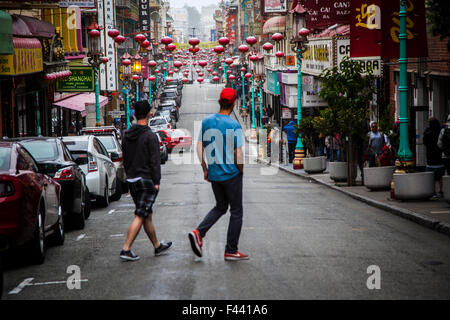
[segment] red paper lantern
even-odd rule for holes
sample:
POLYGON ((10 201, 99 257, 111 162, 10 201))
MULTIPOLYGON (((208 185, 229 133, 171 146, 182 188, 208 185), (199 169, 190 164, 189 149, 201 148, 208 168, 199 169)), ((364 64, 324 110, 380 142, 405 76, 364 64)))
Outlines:
POLYGON ((251 36, 247 38, 246 41, 248 44, 252 46, 257 43, 257 38, 253 37, 255 36, 251 36))
POLYGON ((125 59, 122 61, 122 65, 124 66, 128 66, 132 64, 130 63, 132 63, 130 59, 125 59))
POLYGON ((152 68, 156 67, 157 65, 157 63, 153 60, 152 60, 148 62, 148 66, 152 68))
POLYGON ((134 80, 139 80, 140 76, 138 75, 133 75, 132 78, 134 80))
POLYGON ((243 66, 240 70, 241 72, 245 72, 246 70, 245 66, 244 68, 243 66))
POLYGON ((236 78, 236 76, 232 74, 231 75, 230 74, 228 78, 231 80, 235 80, 236 78))
POLYGON ((215 76, 219 74, 215 71, 213 72, 212 73, 213 76, 215 76))
POLYGON ((252 74, 251 73, 247 73, 243 76, 248 79, 252 77, 252 74))
POLYGON ((228 71, 225 73, 230 74, 233 72, 231 70, 226 70, 228 71))
POLYGON ((238 48, 238 49, 241 53, 245 53, 249 51, 249 47, 246 45, 240 45, 238 48))
POLYGON ((121 44, 124 42, 125 42, 125 37, 121 35, 119 35, 115 37, 114 40, 116 43, 121 44))
POLYGON ((143 42, 145 39, 146 41, 146 39, 145 35, 141 34, 137 34, 134 38, 135 41, 139 43, 143 42))
POLYGON ((225 62, 227 65, 231 65, 233 63, 233 59, 231 58, 227 58, 226 60, 225 58, 225 62))
POLYGON ((198 75, 199 77, 203 77, 204 75, 204 73, 203 72, 199 72, 198 75))
POLYGON ((159 74, 160 72, 160 70, 159 69, 155 69, 154 72, 155 74, 159 74))
POLYGON ((222 46, 217 46, 213 49, 216 54, 220 54, 224 52, 224 47, 222 46))
POLYGON ((166 37, 161 38, 160 42, 165 45, 167 45, 171 44, 173 40, 172 39, 172 38, 166 36, 166 37))
POLYGON ((152 82, 156 80, 156 77, 154 76, 149 76, 148 80, 152 82))
POLYGON ((174 72, 171 70, 169 71, 168 72, 169 75, 173 75, 174 72))
POLYGON ((248 58, 253 62, 255 62, 259 60, 258 56, 256 55, 252 55, 248 58))
POLYGON ((108 36, 114 39, 120 34, 118 30, 116 29, 112 29, 110 30, 109 30, 107 34, 108 34, 108 36))
POLYGON ((144 40, 140 45, 142 46, 140 47, 147 48, 150 46, 150 42, 148 40, 144 40))
POLYGON ((309 35, 310 31, 310 30, 306 28, 302 28, 298 33, 299 33, 299 36, 303 37, 307 37, 309 35))
POLYGON ((225 46, 229 44, 230 42, 229 38, 225 37, 221 37, 218 41, 220 45, 225 46))
POLYGON ((197 82, 201 83, 205 80, 203 78, 197 78, 197 82))
POLYGON ((271 51, 273 49, 273 45, 270 43, 269 42, 265 43, 262 47, 263 49, 267 51, 271 51))
POLYGON ((285 52, 279 51, 275 53, 276 57, 280 58, 284 57, 285 54, 283 53, 285 52))
POLYGON ((178 61, 174 61, 173 65, 175 65, 173 66, 179 68, 184 64, 182 62, 178 61))
POLYGON ((207 61, 201 61, 198 63, 201 67, 205 67, 207 65, 207 61))
POLYGON ((171 52, 175 50, 176 49, 176 45, 172 44, 168 44, 170 45, 167 45, 166 49, 170 51, 171 52))
POLYGON ((217 76, 216 76, 211 79, 216 82, 217 82, 221 79, 217 76))
POLYGON ((94 37, 95 38, 100 36, 100 31, 96 29, 92 29, 94 30, 89 31, 88 35, 91 37, 94 37))
POLYGON ((181 81, 184 83, 187 83, 189 80, 187 78, 183 78, 181 81))
POLYGON ((166 82, 169 83, 174 79, 171 77, 166 77, 166 82))
POLYGON ((189 39, 188 43, 192 46, 194 47, 200 43, 200 40, 197 38, 193 38, 189 39))
POLYGON ((277 41, 277 42, 283 40, 284 38, 284 36, 280 33, 276 33, 272 35, 272 40, 277 41))

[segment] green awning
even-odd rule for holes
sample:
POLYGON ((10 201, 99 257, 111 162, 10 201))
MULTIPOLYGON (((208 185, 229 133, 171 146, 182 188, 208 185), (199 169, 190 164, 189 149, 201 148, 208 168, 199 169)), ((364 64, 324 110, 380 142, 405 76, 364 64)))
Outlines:
POLYGON ((12 33, 12 19, 10 15, 6 12, 0 10, 0 25, 2 26, 0 29, 0 54, 3 55, 10 55, 14 53, 12 33))

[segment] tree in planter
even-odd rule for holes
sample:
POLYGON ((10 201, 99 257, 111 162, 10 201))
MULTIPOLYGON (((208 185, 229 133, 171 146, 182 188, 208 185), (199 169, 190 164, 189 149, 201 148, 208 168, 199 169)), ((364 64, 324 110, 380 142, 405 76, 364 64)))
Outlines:
POLYGON ((367 129, 367 124, 369 117, 369 103, 372 99, 375 92, 374 78, 370 69, 368 70, 366 75, 360 63, 345 57, 340 64, 340 70, 336 67, 324 70, 321 75, 322 81, 321 90, 319 94, 328 104, 329 113, 333 118, 328 117, 330 129, 336 129, 344 146, 344 151, 348 164, 347 180, 349 186, 356 184, 353 177, 356 162, 354 158, 355 151, 354 141, 357 139, 364 139, 367 129))
POLYGON ((318 137, 317 133, 314 126, 313 120, 313 116, 308 116, 301 119, 299 124, 294 125, 294 132, 298 137, 301 133, 302 141, 303 145, 304 145, 306 150, 310 155, 315 156, 316 154, 316 149, 318 137))

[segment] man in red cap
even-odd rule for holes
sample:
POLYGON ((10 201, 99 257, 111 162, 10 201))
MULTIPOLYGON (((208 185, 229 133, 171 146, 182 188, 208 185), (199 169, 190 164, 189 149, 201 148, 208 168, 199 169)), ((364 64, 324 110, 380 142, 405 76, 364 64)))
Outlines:
POLYGON ((243 142, 242 129, 239 123, 230 117, 237 98, 235 90, 227 87, 221 91, 219 102, 220 108, 219 112, 206 117, 202 122, 202 126, 197 146, 197 150, 203 171, 205 180, 211 182, 216 201, 216 205, 206 216, 197 228, 188 234, 192 249, 197 256, 202 257, 203 239, 208 231, 228 210, 230 205, 230 218, 227 236, 227 243, 225 250, 224 259, 228 261, 247 260, 248 256, 238 251, 238 244, 242 226, 243 208, 242 202, 243 170, 243 155, 242 148, 243 142))

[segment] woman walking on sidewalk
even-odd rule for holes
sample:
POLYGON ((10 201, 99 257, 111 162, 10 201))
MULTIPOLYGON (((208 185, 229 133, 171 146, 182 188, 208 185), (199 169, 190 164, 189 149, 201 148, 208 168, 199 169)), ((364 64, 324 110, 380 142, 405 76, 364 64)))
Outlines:
POLYGON ((224 258, 228 261, 246 260, 249 256, 238 251, 238 244, 242 226, 243 214, 242 194, 243 180, 243 155, 242 148, 243 142, 242 129, 238 122, 230 117, 235 105, 236 97, 235 89, 226 88, 221 91, 219 102, 220 111, 205 118, 202 122, 202 126, 197 147, 198 156, 203 170, 205 180, 211 182, 212 189, 216 200, 216 205, 206 216, 197 228, 188 234, 193 252, 198 256, 202 258, 203 239, 208 231, 228 210, 229 205, 231 215, 229 223, 224 258))

